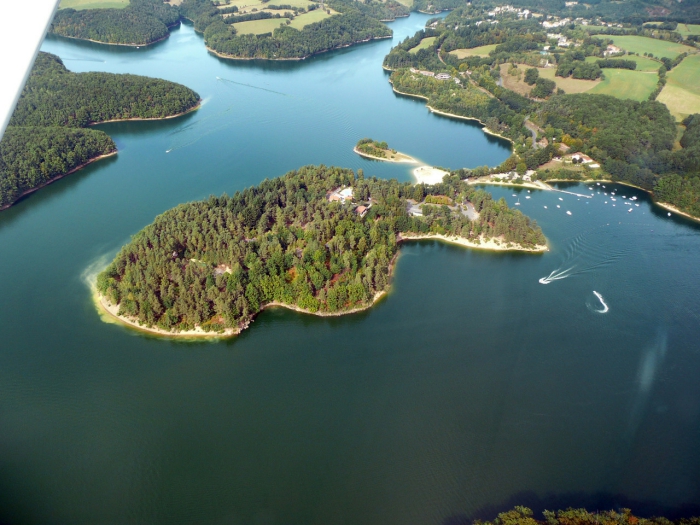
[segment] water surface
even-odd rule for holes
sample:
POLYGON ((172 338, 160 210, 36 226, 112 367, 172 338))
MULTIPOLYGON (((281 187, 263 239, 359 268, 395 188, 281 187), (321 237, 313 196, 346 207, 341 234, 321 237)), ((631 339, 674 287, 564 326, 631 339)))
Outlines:
MULTIPOLYGON (((640 197, 632 211, 594 191, 592 200, 564 194, 491 189, 539 221, 552 247, 545 255, 492 254, 429 242, 403 245, 391 294, 370 311, 341 318, 317 318, 282 310, 265 311, 241 337, 216 343, 185 343, 146 336, 99 319, 82 278, 160 213, 181 202, 238 190, 308 163, 323 163, 363 169, 369 175, 411 180, 408 166, 370 162, 351 153, 356 140, 369 135, 428 163, 450 167, 496 165, 509 155, 508 145, 483 134, 478 126, 429 114, 422 102, 393 95, 380 63, 391 45, 420 29, 429 17, 416 14, 393 23, 395 40, 374 42, 296 63, 230 62, 210 56, 189 25, 176 30, 168 40, 140 51, 50 38, 42 49, 58 54, 72 70, 147 74, 186 83, 206 100, 201 110, 175 121, 103 125, 119 144, 119 156, 95 164, 32 195, 0 215, 0 520, 9 524, 182 523, 211 524, 461 524, 519 503, 542 508, 631 506, 643 513, 697 513, 700 502, 700 353, 699 229, 691 222, 666 215, 635 190, 620 188, 618 195, 640 197), (568 277, 542 285, 538 279, 559 271, 568 277)), ((570 191, 591 193, 584 184, 570 191)))

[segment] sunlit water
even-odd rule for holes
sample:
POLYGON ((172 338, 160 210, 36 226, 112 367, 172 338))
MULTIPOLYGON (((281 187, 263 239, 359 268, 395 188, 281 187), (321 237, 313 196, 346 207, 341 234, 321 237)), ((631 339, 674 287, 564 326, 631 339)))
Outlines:
POLYGON ((700 232, 695 224, 655 208, 644 194, 622 187, 618 195, 639 196, 631 213, 619 197, 614 204, 584 184, 570 190, 594 198, 491 187, 491 191, 539 221, 552 249, 545 255, 490 254, 431 242, 403 246, 391 294, 369 312, 327 320, 281 310, 267 311, 239 338, 213 343, 185 343, 149 337, 99 319, 83 276, 109 259, 130 236, 175 204, 240 189, 308 163, 321 163, 364 169, 367 174, 411 180, 410 167, 364 161, 351 152, 356 140, 369 135, 427 163, 450 167, 496 165, 509 155, 508 145, 482 134, 480 127, 431 115, 422 102, 394 95, 380 66, 391 45, 420 29, 429 17, 414 15, 391 24, 397 37, 296 63, 227 62, 209 55, 190 26, 182 26, 166 41, 148 49, 120 49, 51 39, 42 48, 61 56, 71 70, 143 73, 184 83, 200 92, 206 104, 192 115, 172 121, 105 125, 121 152, 34 194, 0 216, 0 523, 83 524, 461 524, 516 504, 542 508, 630 506, 643 513, 696 514, 700 503, 700 293, 700 232))

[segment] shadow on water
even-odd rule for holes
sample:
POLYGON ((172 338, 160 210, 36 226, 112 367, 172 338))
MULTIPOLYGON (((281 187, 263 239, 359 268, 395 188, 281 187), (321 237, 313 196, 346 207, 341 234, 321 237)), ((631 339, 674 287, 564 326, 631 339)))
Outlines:
POLYGON ((512 509, 516 506, 522 506, 530 508, 534 513, 535 519, 542 519, 542 512, 546 510, 564 510, 568 508, 584 508, 591 512, 608 510, 631 509, 634 515, 644 517, 662 516, 672 520, 700 515, 700 504, 690 503, 675 507, 667 506, 655 501, 631 499, 623 495, 604 492, 589 493, 577 492, 540 496, 531 491, 523 491, 513 495, 501 503, 483 506, 471 514, 454 515, 443 520, 442 525, 471 525, 475 520, 490 521, 494 520, 498 514, 512 509))
MULTIPOLYGON (((134 53, 138 53, 146 51, 151 51, 159 47, 166 45, 168 40, 172 35, 174 31, 177 31, 180 27, 180 23, 170 28, 169 35, 162 40, 148 45, 138 46, 116 45, 94 42, 78 39, 65 37, 49 33, 45 36, 45 41, 68 42, 73 46, 86 50, 102 52, 107 51, 111 54, 127 56, 134 53)), ((69 61, 74 60, 82 60, 78 57, 74 58, 67 57, 65 60, 69 61)))
POLYGON ((22 214, 33 211, 36 206, 44 206, 57 199, 76 188, 76 186, 89 176, 107 168, 117 161, 118 154, 92 163, 76 172, 58 179, 34 192, 24 196, 21 198, 9 208, 0 212, 0 230, 11 226, 22 214))

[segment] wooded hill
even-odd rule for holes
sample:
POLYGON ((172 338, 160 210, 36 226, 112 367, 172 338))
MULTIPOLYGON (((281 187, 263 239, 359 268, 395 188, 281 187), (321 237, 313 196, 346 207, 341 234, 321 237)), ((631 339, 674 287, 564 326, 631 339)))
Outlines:
POLYGON ((397 234, 401 232, 446 234, 473 239, 498 237, 528 248, 546 243, 539 226, 521 213, 508 207, 504 200, 494 202, 489 194, 465 184, 458 176, 447 177, 444 183, 433 186, 413 185, 392 180, 365 179, 361 172, 333 167, 307 166, 233 195, 180 205, 157 217, 154 222, 135 235, 97 280, 97 290, 113 304, 119 304, 119 313, 146 325, 174 331, 189 330, 196 326, 215 331, 243 328, 264 305, 274 301, 313 312, 336 313, 371 304, 376 294, 389 288, 390 264, 397 251, 397 234), (421 202, 430 194, 447 196, 459 205, 469 201, 481 215, 471 222, 458 207, 423 205, 423 218, 408 215, 407 198, 421 202), (353 197, 343 203, 329 197, 339 188, 352 188, 353 197))
POLYGON ((475 521, 473 525, 700 525, 700 518, 693 517, 671 520, 664 517, 657 517, 645 518, 634 515, 630 509, 624 509, 590 512, 582 508, 569 508, 565 510, 554 511, 544 510, 542 519, 535 519, 532 510, 526 507, 516 506, 514 509, 501 513, 493 521, 475 521))
POLYGON ((397 16, 406 16, 409 10, 392 0, 385 4, 378 2, 361 3, 350 0, 330 0, 327 5, 341 14, 304 26, 301 30, 284 25, 269 33, 258 35, 249 34, 238 35, 234 27, 209 0, 185 0, 180 7, 182 16, 194 22, 195 30, 203 33, 206 46, 220 54, 238 58, 283 59, 281 58, 303 58, 319 53, 374 39, 391 37, 392 31, 379 20, 392 20, 397 16))
POLYGON ((49 31, 54 34, 67 37, 89 40, 111 44, 138 45, 146 45, 162 39, 168 36, 169 28, 177 24, 180 18, 178 9, 160 0, 130 0, 129 5, 122 9, 94 9, 76 10, 69 8, 58 10, 49 31))
MULTIPOLYGON (((557 64, 556 75, 561 77, 592 78, 605 74, 606 68, 634 70, 635 60, 605 58, 604 53, 611 40, 605 35, 592 37, 580 29, 567 27, 558 30, 578 44, 572 49, 559 49, 536 19, 519 20, 514 13, 499 17, 498 24, 491 24, 483 10, 474 4, 460 8, 393 48, 384 61, 384 65, 394 70, 390 79, 395 89, 402 93, 424 97, 432 108, 455 115, 480 119, 490 130, 514 140, 515 155, 493 170, 481 168, 472 172, 476 175, 514 170, 518 165, 525 169, 536 169, 560 154, 559 144, 589 155, 601 166, 606 177, 633 184, 654 192, 656 198, 700 218, 700 115, 691 115, 682 122, 684 130, 677 145, 678 126, 667 107, 655 100, 665 81, 665 72, 681 64, 686 55, 682 53, 672 60, 668 58, 659 59, 659 87, 643 102, 585 93, 567 95, 550 80, 538 78, 536 69, 526 70, 526 81, 534 87, 527 97, 502 87, 500 64, 517 63, 535 66, 546 60, 557 64), (457 49, 471 49, 485 45, 493 46, 487 56, 449 53, 457 49), (548 145, 532 148, 530 129, 525 128, 527 118, 537 130, 537 139, 548 145), (427 37, 435 37, 427 48, 411 51, 427 37), (428 73, 447 73, 451 78, 441 81, 428 73), (595 57, 595 62, 587 61, 586 57, 595 57)), ((585 177, 585 173, 559 173, 539 172, 538 178, 585 177)))
POLYGON ((68 173, 95 158, 116 151, 116 146, 109 136, 100 130, 80 129, 97 122, 135 118, 161 118, 182 113, 197 106, 200 95, 185 87, 168 81, 138 76, 101 73, 71 73, 57 56, 42 52, 38 56, 0 145, 0 209, 9 206, 24 194, 68 173))

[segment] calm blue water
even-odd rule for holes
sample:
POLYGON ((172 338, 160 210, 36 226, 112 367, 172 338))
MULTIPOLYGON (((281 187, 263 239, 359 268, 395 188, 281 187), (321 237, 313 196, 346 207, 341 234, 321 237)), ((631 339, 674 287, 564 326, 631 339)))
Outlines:
MULTIPOLYGON (((358 138, 370 136, 431 164, 454 167, 498 164, 510 154, 507 145, 483 134, 479 127, 431 115, 420 101, 394 96, 380 63, 391 45, 420 29, 429 17, 415 14, 392 24, 396 37, 296 63, 225 62, 206 53, 199 36, 185 25, 155 47, 132 51, 50 38, 42 49, 58 54, 71 69, 147 74, 186 83, 206 99, 201 111, 167 122, 102 125, 116 139, 120 153, 44 189, 0 215, 0 524, 178 523, 215 524, 462 524, 520 503, 539 510, 587 504, 591 509, 630 506, 641 513, 700 514, 700 327, 700 229, 690 221, 668 216, 637 191, 618 187, 618 196, 639 196, 633 210, 594 191, 592 200, 565 194, 490 189, 539 221, 552 247, 546 255, 492 254, 429 242, 404 245, 390 296, 368 312, 336 319, 322 319, 281 310, 266 311, 238 338, 216 343, 185 343, 148 337, 99 320, 83 278, 161 212, 178 203, 237 190, 311 162, 365 169, 366 174, 410 180, 409 167, 365 161, 351 152, 358 138), (543 285, 538 280, 555 273, 566 277, 543 285)), ((591 194, 584 184, 565 190, 591 194)))

